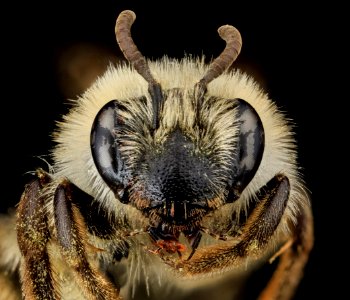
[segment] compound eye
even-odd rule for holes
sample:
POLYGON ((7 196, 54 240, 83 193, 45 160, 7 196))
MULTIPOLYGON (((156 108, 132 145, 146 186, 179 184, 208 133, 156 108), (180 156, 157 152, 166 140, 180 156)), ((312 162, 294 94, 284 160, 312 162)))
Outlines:
POLYGON ((123 189, 124 188, 122 175, 123 165, 116 141, 116 129, 118 125, 117 123, 118 101, 112 100, 103 106, 96 116, 92 126, 90 143, 91 145, 92 156, 97 169, 103 179, 116 195, 119 199, 123 189))
POLYGON ((264 129, 260 117, 252 106, 242 99, 235 99, 237 102, 237 106, 238 112, 237 116, 239 124, 238 153, 234 160, 236 165, 237 172, 233 177, 233 182, 228 200, 228 202, 231 202, 239 197, 241 193, 253 178, 260 164, 264 150, 265 138, 264 129))

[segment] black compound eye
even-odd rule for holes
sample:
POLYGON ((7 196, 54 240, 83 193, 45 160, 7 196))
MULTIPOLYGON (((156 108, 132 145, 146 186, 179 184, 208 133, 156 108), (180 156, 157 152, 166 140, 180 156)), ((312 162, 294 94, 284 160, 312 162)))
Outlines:
POLYGON ((118 101, 112 100, 103 106, 96 116, 91 131, 91 149, 93 158, 97 169, 101 176, 107 184, 118 197, 121 191, 124 187, 123 182, 123 170, 124 168, 117 145, 115 131, 118 126, 118 120, 117 116, 118 110, 118 101))
POLYGON ((252 106, 242 99, 235 99, 237 102, 237 106, 238 112, 237 116, 239 124, 238 152, 235 161, 237 165, 237 172, 234 176, 232 186, 230 190, 230 194, 227 200, 231 202, 239 197, 241 193, 253 178, 260 164, 264 150, 265 138, 264 129, 260 117, 252 106))

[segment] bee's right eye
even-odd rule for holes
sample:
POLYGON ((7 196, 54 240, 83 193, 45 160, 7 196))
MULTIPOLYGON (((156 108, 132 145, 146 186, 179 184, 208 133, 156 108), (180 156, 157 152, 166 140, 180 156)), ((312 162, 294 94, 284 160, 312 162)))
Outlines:
POLYGON ((116 194, 124 188, 123 183, 123 175, 121 170, 123 169, 123 162, 121 159, 116 142, 115 129, 117 125, 117 101, 113 100, 103 106, 96 116, 91 131, 91 149, 96 168, 103 179, 112 190, 116 194))

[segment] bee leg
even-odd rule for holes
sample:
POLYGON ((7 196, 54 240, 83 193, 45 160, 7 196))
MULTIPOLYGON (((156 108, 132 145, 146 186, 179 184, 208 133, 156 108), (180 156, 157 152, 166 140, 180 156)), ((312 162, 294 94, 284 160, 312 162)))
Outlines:
MULTIPOLYGON (((242 229, 242 234, 239 242, 233 245, 229 243, 222 245, 213 246, 197 250, 191 260, 179 262, 175 267, 181 271, 183 275, 187 276, 204 273, 208 273, 232 267, 238 267, 243 265, 247 256, 251 259, 260 257, 266 248, 282 218, 289 198, 290 186, 288 178, 282 174, 276 174, 257 194, 257 201, 255 207, 249 216, 242 229)), ((289 239, 291 239, 290 247, 285 250, 281 255, 280 260, 275 272, 266 287, 261 294, 259 300, 290 299, 294 290, 301 278, 301 273, 306 262, 313 243, 313 229, 311 209, 306 205, 299 208, 299 214, 297 218, 297 223, 294 228, 289 239)), ((290 226, 292 226, 288 220, 284 220, 290 226)))
POLYGON ((101 299, 111 300, 120 299, 117 291, 113 284, 96 268, 89 263, 86 254, 86 247, 87 243, 86 239, 85 224, 78 208, 73 202, 72 195, 77 187, 66 180, 62 180, 58 185, 54 197, 55 226, 57 231, 57 239, 61 249, 61 252, 66 262, 74 271, 78 282, 86 298, 93 300, 101 299))
POLYGON ((57 285, 54 279, 47 246, 50 240, 56 236, 64 259, 69 266, 75 271, 77 279, 81 286, 86 298, 90 300, 101 299, 115 300, 120 299, 116 290, 112 284, 100 274, 98 270, 89 265, 86 255, 85 248, 86 234, 83 219, 77 206, 73 203, 72 194, 77 195, 79 189, 66 180, 62 180, 55 188, 55 193, 53 202, 54 218, 54 224, 56 228, 55 235, 50 230, 48 215, 48 196, 43 190, 51 183, 50 190, 52 187, 52 180, 51 175, 40 169, 37 172, 37 178, 27 185, 21 198, 17 211, 17 234, 18 244, 23 258, 21 267, 22 293, 25 300, 40 299, 59 299, 59 293, 57 285))
POLYGON ((249 216, 242 228, 242 232, 239 242, 234 244, 228 243, 212 246, 197 250, 194 254, 191 260, 182 263, 177 267, 189 275, 204 273, 209 273, 216 270, 219 271, 226 267, 239 266, 247 256, 253 257, 260 254, 274 233, 279 224, 285 210, 289 195, 290 187, 288 178, 284 175, 278 174, 269 181, 257 194, 257 199, 255 207, 249 216))
POLYGON ((313 246, 314 237, 313 232, 313 219, 311 209, 308 205, 299 208, 300 213, 298 216, 296 225, 294 227, 294 237, 289 241, 293 242, 281 253, 277 267, 267 285, 259 296, 258 300, 283 299, 289 299, 293 296, 295 289, 303 275, 304 266, 308 260, 309 254, 313 246))
POLYGON ((17 234, 18 244, 23 257, 22 268, 22 293, 24 299, 59 299, 55 291, 54 283, 47 247, 50 236, 47 217, 45 211, 45 198, 40 195, 43 187, 51 180, 49 175, 42 170, 38 170, 37 173, 38 178, 26 185, 17 210, 17 234))

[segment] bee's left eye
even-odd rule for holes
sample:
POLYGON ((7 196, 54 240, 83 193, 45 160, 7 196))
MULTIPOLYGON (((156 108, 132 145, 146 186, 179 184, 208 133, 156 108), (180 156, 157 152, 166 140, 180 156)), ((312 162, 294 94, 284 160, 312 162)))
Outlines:
POLYGON ((234 160, 234 164, 233 169, 237 170, 235 174, 233 174, 233 180, 232 185, 230 188, 230 195, 227 200, 229 202, 233 201, 239 197, 241 193, 253 178, 260 164, 264 150, 265 137, 264 130, 260 117, 252 106, 242 99, 235 99, 237 102, 237 107, 238 111, 237 118, 239 122, 239 128, 238 151, 234 160))

